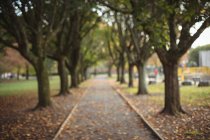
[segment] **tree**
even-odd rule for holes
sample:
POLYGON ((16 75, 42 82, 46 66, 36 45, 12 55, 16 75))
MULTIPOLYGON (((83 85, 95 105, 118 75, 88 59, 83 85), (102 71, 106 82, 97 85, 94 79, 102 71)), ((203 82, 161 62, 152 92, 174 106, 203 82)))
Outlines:
MULTIPOLYGON (((129 59, 133 58, 138 70, 138 81, 139 79, 138 86, 138 90, 137 94, 148 94, 145 81, 145 73, 144 71, 146 62, 148 59, 152 54, 153 53, 152 44, 149 43, 150 39, 149 35, 146 28, 146 24, 143 24, 139 23, 139 19, 144 19, 145 17, 146 12, 143 12, 149 9, 143 9, 142 2, 134 0, 129 0, 131 1, 121 1, 122 8, 123 7, 127 7, 128 10, 127 10, 113 6, 115 2, 109 3, 111 2, 107 2, 99 1, 99 2, 113 10, 124 14, 124 16, 127 16, 126 23, 124 23, 124 26, 128 29, 130 33, 130 37, 132 41, 132 43, 134 47, 134 53, 129 56, 134 56, 129 59), (130 21, 130 22, 127 21, 131 20, 130 21)), ((126 44, 125 39, 122 38, 123 36, 120 30, 123 26, 119 23, 123 23, 118 21, 117 24, 118 22, 119 35, 121 35, 120 40, 121 44, 126 44)), ((130 72, 128 73, 132 73, 133 62, 131 59, 130 62, 130 72)), ((131 76, 129 77, 130 81, 132 81, 131 76)))
POLYGON ((196 0, 190 1, 180 1, 166 0, 168 1, 159 2, 158 12, 157 12, 159 20, 161 19, 160 24, 161 29, 158 33, 154 33, 154 36, 159 37, 162 42, 156 47, 156 51, 159 57, 164 69, 165 81, 165 103, 164 108, 162 112, 172 115, 175 115, 181 112, 184 112, 181 106, 180 99, 180 95, 178 79, 178 67, 179 59, 188 51, 192 44, 199 36, 210 24, 210 12, 209 14, 210 8, 208 1, 200 1, 196 0), (202 22, 201 26, 198 29, 193 35, 189 30, 194 27, 195 24, 201 22, 202 22), (161 36, 161 34, 164 35, 166 36, 161 36))
POLYGON ((115 12, 115 15, 114 16, 117 27, 118 38, 119 38, 120 53, 119 62, 121 67, 120 71, 121 69, 121 74, 120 81, 121 85, 123 83, 125 83, 125 76, 124 78, 125 72, 125 58, 127 43, 127 35, 126 28, 123 29, 123 27, 122 22, 123 24, 126 19, 122 16, 115 12))
POLYGON ((37 107, 45 107, 51 105, 50 95, 50 91, 48 73, 46 63, 46 57, 48 45, 51 40, 56 34, 59 30, 60 26, 64 20, 63 18, 65 13, 65 1, 52 0, 48 1, 42 0, 31 1, 19 0, 12 1, 12 0, 6 1, 0 1, 0 19, 1 17, 0 25, 2 29, 0 41, 6 45, 19 51, 21 55, 29 61, 35 69, 38 83, 38 102, 37 107))
POLYGON ((92 30, 87 36, 83 39, 81 49, 80 65, 80 71, 82 79, 86 80, 87 78, 87 72, 88 68, 89 68, 96 65, 100 61, 102 62, 106 60, 107 56, 107 54, 105 50, 106 43, 102 40, 105 40, 105 35, 106 27, 103 26, 103 23, 101 23, 100 25, 99 23, 99 28, 97 29, 92 30))
POLYGON ((134 74, 133 76, 133 70, 135 65, 135 61, 133 60, 133 56, 131 55, 135 52, 132 51, 134 51, 133 46, 131 43, 127 48, 126 46, 126 50, 128 62, 128 74, 129 78, 128 76, 129 80, 128 83, 128 87, 133 87, 133 78, 134 74))
MULTIPOLYGON (((138 71, 138 88, 137 95, 146 94, 148 94, 147 87, 146 88, 145 73, 145 66, 147 61, 151 56, 154 52, 153 47, 152 49, 152 45, 150 42, 150 38, 143 26, 143 24, 140 28, 136 22, 137 18, 133 16, 132 24, 133 22, 134 27, 130 27, 130 26, 128 23, 127 25, 130 31, 131 37, 133 44, 134 47, 132 48, 134 49, 132 52, 130 59, 133 58, 132 63, 133 61, 136 66, 138 71)), ((135 3, 135 5, 137 4, 139 3, 135 3)))
POLYGON ((108 68, 107 73, 108 77, 112 77, 112 69, 113 65, 114 65, 110 59, 108 59, 106 65, 108 68))
MULTIPOLYGON (((122 21, 120 22, 115 18, 117 22, 119 33, 120 42, 122 42, 121 44, 125 47, 122 47, 126 50, 128 56, 129 64, 129 76, 130 74, 129 82, 131 87, 132 81, 132 68, 134 64, 137 66, 138 72, 138 81, 139 79, 138 86, 138 90, 137 94, 148 94, 145 81, 145 66, 146 62, 153 53, 155 51, 153 51, 151 43, 149 43, 150 39, 148 34, 147 33, 144 29, 144 25, 139 26, 139 25, 137 22, 137 17, 135 12, 138 12, 134 10, 132 15, 130 16, 125 17, 124 22, 124 26, 122 21), (126 41, 128 37, 126 30, 129 30, 130 32, 130 38, 134 47, 133 48, 134 50, 132 54, 128 54, 132 52, 128 50, 131 49, 131 47, 126 47, 131 45, 126 45, 127 42, 126 41), (123 37, 122 27, 126 28, 124 29, 126 34, 123 37), (133 60, 131 59, 134 58, 133 60), (130 19, 130 23, 129 21, 130 19)), ((131 3, 132 8, 135 9, 140 3, 137 1, 133 1, 135 2, 131 3)), ((139 19, 139 14, 138 17, 139 19)))
POLYGON ((87 1, 80 0, 78 1, 72 1, 72 4, 74 4, 74 7, 72 7, 72 11, 74 11, 70 13, 70 19, 69 17, 70 23, 69 30, 71 31, 68 38, 69 38, 69 42, 65 47, 65 52, 67 52, 67 60, 66 64, 71 76, 71 86, 69 87, 78 87, 79 82, 78 75, 79 75, 78 72, 79 68, 78 65, 80 58, 81 47, 81 43, 83 39, 92 29, 96 27, 97 23, 100 21, 100 17, 98 15, 96 11, 92 10, 93 8, 97 9, 97 6, 94 4, 87 1))
POLYGON ((79 64, 81 52, 81 43, 83 38, 94 28, 96 24, 99 20, 100 18, 90 9, 95 5, 93 5, 86 1, 86 2, 79 0, 81 1, 72 1, 66 5, 67 13, 64 21, 59 32, 51 45, 50 50, 48 54, 48 57, 52 59, 57 61, 58 65, 58 72, 60 79, 60 90, 59 95, 65 95, 69 93, 68 76, 68 70, 71 76, 71 83, 70 87, 77 87, 79 83, 80 82, 78 78, 80 73, 79 72, 79 64))
POLYGON ((120 58, 122 54, 121 49, 121 47, 117 44, 118 40, 114 34, 116 33, 116 31, 114 32, 113 28, 111 32, 109 28, 111 27, 108 27, 108 29, 106 33, 107 49, 111 58, 111 63, 115 65, 116 69, 117 77, 116 81, 120 81, 121 78, 122 80, 121 75, 122 77, 120 70, 121 72, 121 67, 120 58))
MULTIPOLYGON (((128 21, 131 18, 128 16, 126 16, 118 13, 118 17, 116 13, 115 14, 115 21, 117 25, 118 35, 121 47, 122 47, 122 52, 126 53, 127 58, 128 62, 128 74, 129 78, 128 87, 133 87, 133 68, 135 64, 135 63, 132 56, 133 55, 132 52, 134 52, 133 46, 131 33, 129 32, 128 21)), ((120 62, 122 62, 122 70, 123 68, 124 69, 124 65, 125 58, 123 57, 123 60, 121 57, 120 62)), ((121 75, 124 75, 124 70, 122 71, 121 75)), ((121 55, 123 56, 123 54, 121 55)))
POLYGON ((68 89, 69 89, 68 71, 66 67, 66 64, 68 52, 70 47, 69 43, 70 39, 70 35, 68 34, 72 34, 71 31, 72 33, 71 27, 69 30, 69 27, 70 21, 67 21, 68 17, 67 15, 65 19, 65 20, 61 26, 61 28, 60 30, 53 41, 52 42, 49 50, 47 56, 51 59, 55 60, 56 61, 58 65, 57 64, 57 69, 60 80, 60 90, 58 94, 59 95, 66 95, 70 93, 68 89))

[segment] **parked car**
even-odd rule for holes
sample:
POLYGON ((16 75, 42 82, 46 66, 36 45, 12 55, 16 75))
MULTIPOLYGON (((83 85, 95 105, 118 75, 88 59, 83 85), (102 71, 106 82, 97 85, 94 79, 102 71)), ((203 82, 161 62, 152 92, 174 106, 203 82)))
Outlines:
POLYGON ((148 75, 148 84, 153 84, 157 83, 157 76, 155 75, 148 75))

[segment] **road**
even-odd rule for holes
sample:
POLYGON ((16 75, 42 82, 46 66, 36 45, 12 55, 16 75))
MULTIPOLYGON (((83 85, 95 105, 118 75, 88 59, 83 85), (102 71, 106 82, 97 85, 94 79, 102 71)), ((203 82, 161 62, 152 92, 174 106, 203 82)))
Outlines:
POLYGON ((90 81, 91 85, 81 100, 79 104, 66 124, 63 131, 62 131, 57 139, 62 140, 152 140, 157 139, 150 130, 146 127, 141 119, 124 101, 115 91, 111 86, 107 78, 100 76, 90 81))

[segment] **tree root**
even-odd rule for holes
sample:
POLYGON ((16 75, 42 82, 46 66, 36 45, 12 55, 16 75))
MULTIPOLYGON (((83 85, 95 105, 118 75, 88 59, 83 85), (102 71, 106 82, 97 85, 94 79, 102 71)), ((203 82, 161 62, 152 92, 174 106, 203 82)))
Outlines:
POLYGON ((56 97, 71 95, 71 94, 73 94, 68 90, 64 92, 60 92, 57 94, 53 96, 56 97))
POLYGON ((149 93, 147 92, 139 92, 139 90, 136 94, 137 96, 142 95, 149 95, 149 93))
POLYGON ((175 111, 174 113, 174 111, 170 111, 164 108, 158 113, 161 114, 173 116, 180 116, 181 114, 185 114, 190 115, 190 114, 186 112, 186 111, 181 108, 180 109, 175 111))
POLYGON ((33 108, 28 110, 29 111, 39 111, 44 109, 48 107, 52 107, 52 102, 50 105, 46 106, 42 106, 38 104, 33 108))

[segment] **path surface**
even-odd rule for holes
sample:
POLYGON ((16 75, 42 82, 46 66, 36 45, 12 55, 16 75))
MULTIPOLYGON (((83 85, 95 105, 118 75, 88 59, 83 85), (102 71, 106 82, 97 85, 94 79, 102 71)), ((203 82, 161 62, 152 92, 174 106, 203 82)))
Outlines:
POLYGON ((83 98, 80 102, 72 117, 69 120, 64 129, 61 133, 58 138, 60 140, 154 140, 155 138, 148 128, 147 129, 141 120, 137 115, 119 96, 112 88, 109 83, 107 79, 103 77, 98 77, 92 81, 92 86, 88 90, 83 98))

